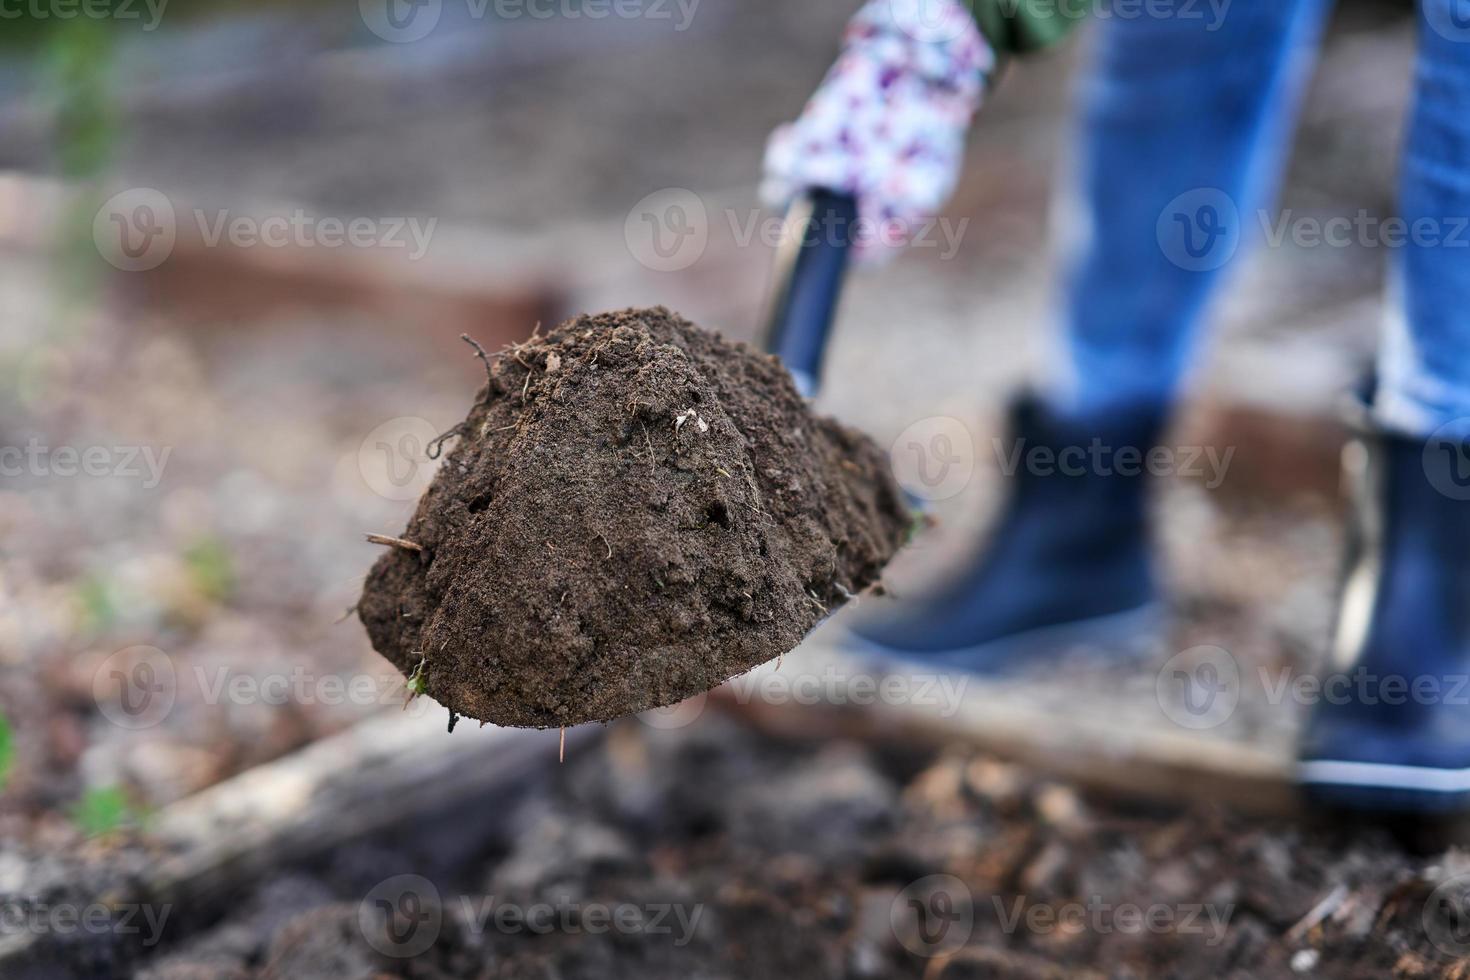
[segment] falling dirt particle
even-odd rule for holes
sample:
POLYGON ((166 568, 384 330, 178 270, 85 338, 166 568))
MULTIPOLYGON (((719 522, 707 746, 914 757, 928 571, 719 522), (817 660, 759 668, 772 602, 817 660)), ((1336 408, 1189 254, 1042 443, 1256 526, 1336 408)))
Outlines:
POLYGON ((559 752, 559 764, 564 764, 565 756, 566 730, 564 727, 560 729, 559 752))

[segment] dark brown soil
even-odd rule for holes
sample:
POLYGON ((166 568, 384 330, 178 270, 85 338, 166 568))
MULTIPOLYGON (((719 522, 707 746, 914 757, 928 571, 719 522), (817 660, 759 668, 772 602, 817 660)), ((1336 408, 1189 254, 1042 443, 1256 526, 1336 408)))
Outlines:
MULTIPOLYGON (((305 882, 300 871, 231 899, 226 920, 155 955, 136 980, 237 976, 251 980, 437 980, 446 976, 483 980, 917 980, 1151 978, 1257 980, 1298 977, 1465 980, 1453 912, 1434 901, 1438 885, 1470 871, 1463 851, 1415 856, 1379 829, 1305 820, 1259 820, 1211 809, 1148 808, 1087 795, 958 746, 936 755, 896 745, 768 740, 707 710, 695 724, 673 732, 620 722, 596 748, 550 770, 522 801, 495 806, 508 824, 464 858, 445 852, 453 833, 417 830, 396 841, 351 845, 305 882), (433 943, 397 951, 362 921, 360 903, 405 873, 426 877, 421 907, 443 910, 423 920, 433 943), (948 894, 964 917, 925 941, 908 900, 931 874, 955 876, 948 894), (575 914, 623 907, 672 910, 657 928, 594 929, 575 914), (545 931, 490 912, 505 909, 530 914, 539 904, 560 910, 545 931)), ((492 823, 487 811, 454 823, 461 833, 492 823)))
POLYGON ((460 437, 402 536, 424 550, 388 549, 368 577, 358 612, 377 650, 452 712, 501 725, 544 728, 600 721, 688 699, 789 650, 827 613, 874 583, 906 535, 910 521, 880 449, 866 437, 809 411, 777 360, 706 332, 663 308, 579 317, 489 360, 489 378, 459 432, 460 437))

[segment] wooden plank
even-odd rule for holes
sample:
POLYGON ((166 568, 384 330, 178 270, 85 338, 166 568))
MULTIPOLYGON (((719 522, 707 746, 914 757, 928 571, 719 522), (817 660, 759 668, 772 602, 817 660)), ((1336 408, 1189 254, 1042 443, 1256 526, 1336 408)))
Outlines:
MULTIPOLYGON (((1053 704, 1018 696, 1017 685, 969 677, 954 709, 877 699, 868 704, 802 704, 750 695, 755 683, 728 684, 712 694, 711 703, 764 731, 779 737, 809 739, 844 737, 874 741, 908 739, 935 746, 962 743, 1044 773, 1098 790, 1175 803, 1222 803, 1254 814, 1275 815, 1298 813, 1301 805, 1293 778, 1294 758, 1279 747, 1255 745, 1168 724, 1146 725, 1118 720, 1108 706, 1062 711, 1053 704)), ((788 657, 781 670, 807 675, 855 677, 870 673, 879 682, 886 673, 824 644, 812 643, 788 657)), ((1039 691, 1048 683, 1042 678, 1035 683, 1039 691)))
MULTIPOLYGON (((97 896, 111 906, 135 902, 177 907, 229 897, 270 870, 384 830, 453 810, 456 805, 502 789, 508 790, 556 768, 560 746, 559 732, 478 727, 474 721, 463 721, 452 735, 446 732, 446 713, 431 704, 428 709, 380 714, 278 760, 253 768, 161 810, 150 824, 147 843, 160 851, 133 894, 97 896)), ((0 977, 44 976, 51 980, 69 976, 62 965, 69 959, 50 951, 54 936, 46 931, 16 932, 0 944, 0 977)), ((566 731, 566 752, 572 755, 602 737, 602 726, 585 726, 566 731)), ((119 936, 101 935, 96 941, 123 942, 119 936)))

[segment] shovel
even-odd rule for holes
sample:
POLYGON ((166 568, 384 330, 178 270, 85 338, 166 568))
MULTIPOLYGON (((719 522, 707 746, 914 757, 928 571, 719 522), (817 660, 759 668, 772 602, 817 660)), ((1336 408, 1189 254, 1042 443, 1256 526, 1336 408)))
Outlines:
POLYGON ((857 213, 857 202, 849 195, 818 189, 802 194, 790 206, 775 263, 771 305, 766 321, 765 350, 782 358, 803 397, 813 398, 819 390, 822 364, 842 286, 857 213))

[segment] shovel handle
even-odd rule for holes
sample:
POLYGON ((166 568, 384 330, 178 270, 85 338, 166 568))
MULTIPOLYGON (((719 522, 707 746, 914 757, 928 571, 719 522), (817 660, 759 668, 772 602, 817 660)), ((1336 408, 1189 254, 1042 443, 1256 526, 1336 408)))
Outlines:
POLYGON ((840 294, 857 213, 857 203, 851 195, 815 189, 796 199, 788 210, 782 242, 776 257, 774 283, 765 339, 766 350, 780 357, 792 374, 803 396, 814 396, 820 377, 822 362, 840 294))

